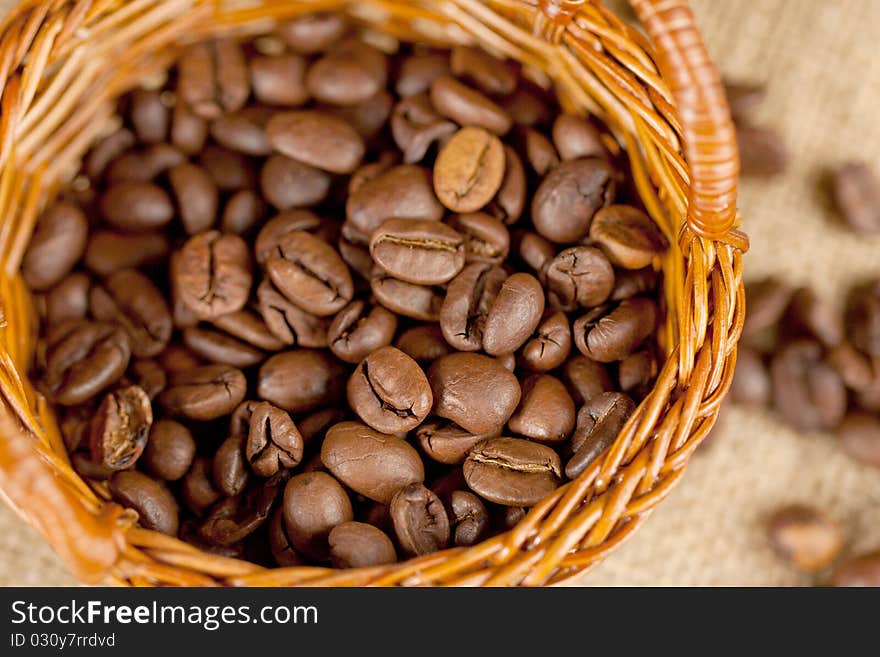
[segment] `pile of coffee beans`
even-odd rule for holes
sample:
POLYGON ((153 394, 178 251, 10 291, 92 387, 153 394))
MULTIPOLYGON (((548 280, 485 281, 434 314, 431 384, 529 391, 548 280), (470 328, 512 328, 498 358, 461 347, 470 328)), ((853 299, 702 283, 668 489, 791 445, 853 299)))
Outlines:
POLYGON ((468 546, 515 525, 534 504, 583 471, 610 445, 657 375, 658 260, 668 243, 638 204, 615 141, 590 119, 561 114, 549 93, 525 79, 517 66, 467 46, 446 52, 407 46, 390 55, 361 39, 337 16, 318 15, 284 24, 273 34, 249 42, 215 41, 190 46, 160 87, 137 89, 118 101, 123 124, 91 148, 73 185, 41 216, 21 268, 42 312, 42 336, 33 378, 55 406, 75 470, 139 514, 141 524, 214 552, 269 564, 330 563, 338 567, 378 565, 452 546, 468 546))

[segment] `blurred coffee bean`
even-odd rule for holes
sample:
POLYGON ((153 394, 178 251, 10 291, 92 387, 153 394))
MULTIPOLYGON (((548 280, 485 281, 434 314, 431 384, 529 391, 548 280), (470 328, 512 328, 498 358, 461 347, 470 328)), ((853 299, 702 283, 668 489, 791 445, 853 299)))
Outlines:
POLYGON ((771 400, 772 392, 769 372, 760 353, 747 346, 740 346, 738 350, 736 368, 729 394, 732 401, 736 403, 754 406, 767 406, 771 400))
POLYGON ((862 412, 854 412, 847 415, 836 429, 836 433, 840 444, 846 453, 862 463, 876 467, 880 467, 880 419, 874 414, 862 412))
POLYGON ((430 93, 431 102, 440 114, 452 120, 460 126, 479 128, 500 136, 506 134, 512 126, 512 120, 505 110, 486 96, 450 76, 443 76, 438 78, 431 84, 430 93))
POLYGON ((875 234, 880 232, 880 181, 868 164, 853 162, 840 166, 833 174, 833 196, 837 207, 849 227, 861 234, 875 234))
POLYGON ((197 115, 209 120, 215 119, 223 113, 236 111, 244 105, 250 92, 250 84, 247 65, 240 47, 228 39, 191 45, 178 61, 178 78, 177 93, 197 115))
POLYGON ((120 471, 111 476, 109 487, 114 499, 137 512, 139 523, 143 528, 160 532, 173 537, 177 535, 179 524, 177 503, 168 489, 161 483, 137 471, 120 471))
POLYGON ((82 210, 70 203, 60 202, 48 208, 39 218, 28 248, 23 257, 21 267, 25 282, 35 291, 47 290, 62 280, 70 271, 85 251, 88 238, 88 222, 82 210))
POLYGON ((558 116, 553 125, 552 132, 553 142, 560 157, 563 161, 594 157, 603 158, 607 157, 607 152, 603 144, 599 131, 586 119, 570 114, 562 114, 558 116))
POLYGON ((827 514, 817 509, 802 505, 791 505, 775 512, 768 521, 767 531, 771 546, 778 555, 796 568, 808 572, 814 572, 829 566, 837 557, 843 548, 844 540, 842 529, 839 523, 827 514))
POLYGON ((789 158, 788 151, 780 135, 772 129, 758 127, 745 123, 739 123, 735 126, 741 165, 740 169, 743 176, 770 177, 783 173, 787 167, 789 158))
POLYGON ((822 349, 818 343, 807 340, 798 340, 782 346, 773 356, 770 367, 774 404, 784 419, 797 429, 804 431, 829 430, 837 426, 846 411, 846 393, 842 380, 835 370, 822 361, 822 349))

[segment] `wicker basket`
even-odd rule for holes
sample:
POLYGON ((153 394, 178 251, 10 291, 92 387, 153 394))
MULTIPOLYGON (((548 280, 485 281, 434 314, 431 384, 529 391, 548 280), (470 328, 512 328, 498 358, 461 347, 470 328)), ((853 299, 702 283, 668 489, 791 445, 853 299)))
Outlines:
POLYGON ((704 49, 686 0, 631 0, 651 39, 621 21, 598 0, 89 0, 25 0, 5 18, 0 35, 0 79, 3 85, 0 109, 0 396, 0 494, 27 522, 39 530, 81 581, 140 585, 541 585, 557 583, 589 569, 627 539, 680 479, 689 458, 711 428, 731 380, 744 313, 741 270, 748 239, 735 229, 738 162, 733 130, 720 80, 704 49), (536 506, 515 529, 470 548, 452 549, 393 565, 342 571, 312 567, 273 569, 205 553, 173 538, 137 527, 135 514, 109 502, 106 488, 88 486, 72 469, 50 408, 26 379, 37 336, 35 311, 17 269, 39 211, 63 183, 70 181, 86 148, 113 123, 114 98, 167 68, 182 44, 217 34, 254 34, 272 30, 273 22, 312 11, 347 11, 378 42, 394 46, 398 40, 434 43, 473 42, 522 62, 533 75, 554 81, 565 110, 592 113, 605 121, 629 156, 633 177, 646 208, 673 245, 662 261, 667 322, 660 336, 667 357, 654 389, 635 412, 611 448, 584 473, 536 506))

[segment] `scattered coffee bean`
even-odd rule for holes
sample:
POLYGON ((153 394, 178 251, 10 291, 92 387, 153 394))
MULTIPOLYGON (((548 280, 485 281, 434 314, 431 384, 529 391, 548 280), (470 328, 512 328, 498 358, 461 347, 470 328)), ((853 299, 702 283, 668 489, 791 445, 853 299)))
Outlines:
POLYGON ((862 463, 876 467, 880 467, 880 419, 874 414, 862 412, 855 412, 846 416, 837 428, 836 432, 840 445, 846 453, 862 463))
POLYGON ((825 568, 835 560, 842 550, 844 541, 841 527, 837 521, 817 509, 801 505, 792 505, 779 510, 773 514, 769 521, 767 530, 771 545, 776 553, 795 567, 806 572, 814 572, 825 568))
POLYGON ((836 205, 849 227, 861 234, 875 234, 880 232, 880 181, 869 166, 863 163, 849 163, 840 167, 834 172, 833 181, 833 192, 836 205))

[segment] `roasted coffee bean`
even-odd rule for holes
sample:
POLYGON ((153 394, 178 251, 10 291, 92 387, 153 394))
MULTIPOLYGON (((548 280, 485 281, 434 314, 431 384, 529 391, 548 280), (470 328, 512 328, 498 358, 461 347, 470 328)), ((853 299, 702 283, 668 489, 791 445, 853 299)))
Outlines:
POLYGON ((760 353, 756 350, 746 346, 740 346, 738 350, 736 369, 729 393, 730 399, 736 403, 755 406, 765 406, 770 403, 772 391, 769 372, 760 353))
POLYGON ((503 106, 516 124, 523 126, 547 125, 551 118, 551 110, 548 104, 548 99, 537 86, 526 83, 521 79, 519 86, 513 93, 503 100, 503 106))
POLYGON ((228 437, 218 448, 213 458, 212 469, 213 480, 217 488, 226 496, 235 496, 242 492, 247 484, 249 477, 249 472, 244 452, 245 446, 245 437, 232 435, 228 437))
POLYGON ((505 135, 512 127, 512 120, 505 110, 484 95, 450 76, 442 76, 431 83, 430 94, 431 102, 440 114, 454 121, 461 126, 481 128, 497 135, 505 135))
POLYGON ((502 222, 485 213, 478 212, 455 215, 449 219, 448 224, 463 237, 465 260, 466 264, 477 263, 500 264, 507 258, 510 247, 510 234, 502 222))
POLYGON ((225 364, 240 368, 247 368, 262 361, 264 353, 259 349, 222 331, 216 330, 204 325, 185 328, 182 333, 183 344, 196 355, 212 363, 225 364))
POLYGON ((178 509, 176 501, 168 489, 161 483, 137 471, 122 471, 116 473, 110 478, 109 487, 114 499, 137 512, 139 524, 145 529, 157 531, 175 537, 179 526, 178 509))
POLYGON ((218 190, 213 180, 204 169, 189 163, 185 163, 173 168, 168 171, 169 180, 175 196, 181 221, 186 232, 191 235, 210 229, 216 221, 218 209, 218 190))
POLYGON ((89 270, 101 276, 106 276, 117 270, 138 267, 154 263, 167 254, 169 250, 168 238, 159 233, 147 233, 135 234, 101 230, 93 233, 89 240, 84 259, 84 263, 89 270))
POLYGON ((542 177, 546 175, 560 163, 559 155, 550 140, 542 132, 528 127, 522 134, 522 147, 524 151, 526 160, 532 169, 537 175, 542 177))
POLYGON ((307 87, 312 96, 319 101, 335 105, 349 106, 361 103, 372 97, 386 86, 388 65, 386 56, 380 51, 357 39, 350 39, 337 45, 326 55, 310 66, 306 79, 307 87))
POLYGON ((444 209, 435 196, 428 170, 415 165, 406 164, 390 168, 363 184, 348 197, 346 204, 346 218, 349 223, 367 238, 386 220, 393 219, 439 220, 443 217, 444 209))
POLYGON ((556 255, 555 247, 547 240, 534 232, 518 232, 514 234, 515 244, 515 250, 521 260, 528 266, 535 271, 540 280, 545 280, 546 268, 556 255))
POLYGON ((449 73, 449 58, 443 54, 428 53, 411 55, 403 59, 398 72, 394 89, 399 96, 408 97, 426 92, 430 89, 431 84, 437 79, 449 73))
POLYGON ((743 337, 753 337, 779 324, 782 319, 793 293, 793 289, 789 285, 774 277, 769 277, 746 285, 746 295, 748 311, 743 328, 743 337))
POLYGON ((453 423, 445 420, 429 420, 420 426, 416 431, 416 435, 423 452, 436 462, 452 465, 462 463, 470 450, 475 445, 482 440, 499 435, 501 427, 491 432, 476 434, 467 431, 453 423))
POLYGON ((279 291, 296 304, 314 314, 324 316, 336 313, 350 301, 354 293, 353 284, 349 270, 336 251, 324 241, 305 231, 295 231, 284 234, 280 239, 275 252, 269 256, 266 262, 267 274, 279 291))
POLYGON ((243 399, 246 392, 247 384, 244 376, 240 370, 226 365, 206 365, 173 373, 170 378, 168 387, 159 396, 159 403, 172 415, 194 420, 211 420, 230 413, 243 399))
POLYGON ((170 138, 172 145, 183 154, 191 156, 200 152, 204 146, 208 136, 208 126, 206 121, 195 113, 184 103, 178 102, 175 106, 172 116, 170 138))
POLYGON ((775 512, 768 521, 767 531, 771 546, 778 555, 799 570, 810 572, 816 572, 830 565, 839 556, 844 544, 844 539, 842 529, 839 523, 827 514, 817 509, 802 505, 791 505, 775 512))
POLYGON ((209 120, 215 119, 222 114, 239 110, 246 102, 250 92, 250 84, 247 65, 241 49, 234 41, 222 40, 193 45, 188 48, 178 62, 178 76, 177 93, 192 109, 198 115, 209 120))
POLYGON ((380 267, 374 267, 370 280, 371 289, 378 302, 392 312, 421 321, 438 321, 444 298, 444 289, 433 286, 426 286, 409 283, 395 278, 385 273, 380 267))
POLYGON ((135 137, 131 130, 122 128, 101 139, 92 147, 84 162, 84 170, 90 181, 94 182, 100 179, 108 166, 118 158, 135 146, 135 137))
POLYGON ((159 355, 159 361, 162 367, 170 374, 199 367, 205 363, 187 348, 180 344, 172 343, 159 355))
POLYGON ((349 405, 364 422, 378 431, 386 433, 397 433, 411 430, 423 421, 432 407, 433 399, 430 386, 424 373, 415 361, 395 347, 384 346, 371 353, 358 366, 347 383, 347 396, 349 405))
POLYGON ((267 124, 266 131, 268 142, 277 152, 311 166, 335 173, 352 173, 359 165, 366 150, 359 134, 347 123, 330 115, 313 111, 276 113, 267 124))
POLYGON ((136 134, 140 142, 147 144, 163 142, 167 137, 170 120, 170 111, 163 101, 159 91, 139 89, 132 92, 131 97, 130 118, 136 134))
POLYGON ((384 129, 392 110, 394 99, 388 92, 383 89, 373 96, 357 104, 349 106, 318 105, 316 109, 322 112, 326 112, 350 125, 363 140, 368 141, 373 139, 384 129))
POLYGON ((855 290, 846 312, 847 336, 854 346, 870 356, 876 357, 880 355, 880 282, 875 281, 861 288, 855 290))
POLYGON ((591 311, 574 322, 572 329, 575 345, 582 354, 600 362, 611 362, 623 359, 633 353, 644 340, 655 331, 657 320, 657 310, 655 302, 642 296, 623 301, 615 307, 601 306, 591 311))
POLYGON ((330 475, 322 472, 310 472, 292 477, 288 482, 284 491, 283 508, 284 520, 287 536, 298 551, 309 557, 324 561, 329 555, 328 537, 331 530, 336 526, 354 519, 351 503, 343 487, 330 475))
POLYGON ((556 119, 553 125, 552 132, 553 142, 558 153, 563 161, 594 157, 605 158, 609 155, 603 143, 600 132, 586 119, 570 114, 560 114, 556 119))
POLYGON ((872 365, 869 359, 848 342, 844 342, 831 349, 826 356, 825 360, 839 375, 847 388, 857 391, 865 390, 871 386, 874 376, 872 365))
POLYGON ((115 471, 95 463, 91 458, 89 452, 79 451, 70 453, 70 458, 71 464, 75 472, 85 479, 89 479, 99 481, 106 481, 113 475, 115 471))
POLYGON ((466 430, 476 433, 487 433, 497 430, 504 425, 516 409, 521 397, 520 384, 514 375, 496 360, 486 356, 469 353, 454 353, 443 357, 434 362, 428 372, 428 377, 434 397, 433 414, 450 420, 466 430), (487 395, 486 390, 492 390, 494 395, 487 395))
POLYGON ((505 161, 504 176, 498 191, 493 199, 486 208, 486 212, 508 225, 514 224, 521 216, 525 207, 527 187, 525 172, 520 158, 510 146, 504 145, 505 161))
POLYGON ((524 507, 510 506, 498 506, 494 515, 493 521, 496 531, 505 532, 514 528, 527 516, 528 509, 524 507))
POLYGON ((579 476, 607 449, 612 445, 628 419, 635 409, 635 404, 626 394, 614 392, 606 392, 592 397, 578 412, 576 426, 569 448, 573 455, 565 465, 565 475, 572 480, 579 476))
POLYGON ((649 267, 637 270, 617 270, 615 273, 615 285, 610 297, 610 301, 620 301, 654 291, 657 287, 659 275, 654 269, 649 267))
POLYGON ((554 308, 568 312, 581 308, 591 308, 599 305, 606 301, 613 290, 615 279, 614 271, 608 259, 598 248, 587 246, 578 246, 563 250, 548 263, 545 273, 549 301, 554 308))
POLYGON ((89 299, 89 293, 91 286, 91 280, 87 274, 80 272, 74 272, 64 278, 48 291, 45 298, 45 321, 50 326, 58 324, 66 320, 73 320, 84 319, 88 313, 89 299))
POLYGON ((520 359, 522 365, 531 370, 542 372, 550 371, 562 365, 568 357, 571 351, 571 332, 568 319, 562 311, 547 309, 534 333, 522 348, 520 359))
POLYGON ((142 454, 146 445, 153 420, 153 415, 149 397, 139 386, 130 386, 115 391, 106 395, 91 420, 89 430, 89 444, 93 461, 111 470, 123 470, 132 467, 142 454))
POLYGON ((286 412, 265 401, 255 406, 250 418, 250 424, 245 451, 246 458, 255 474, 262 477, 269 477, 275 474, 282 468, 293 468, 299 464, 303 457, 304 440, 296 425, 286 412))
POLYGON ((80 321, 74 320, 61 326, 48 346, 46 369, 46 382, 55 402, 67 406, 79 404, 93 397, 120 379, 128 365, 130 354, 129 340, 123 329, 112 323, 80 321))
POLYGON ((273 506, 288 480, 286 472, 279 474, 239 495, 227 498, 215 504, 199 527, 199 535, 212 544, 226 546, 238 544, 266 523, 269 518, 273 506))
POLYGON ((166 481, 175 481, 182 478, 190 469, 196 454, 196 444, 192 434, 187 427, 171 419, 162 418, 153 423, 141 461, 152 474, 166 481))
POLYGON ((731 114, 735 121, 741 121, 748 118, 761 104, 764 100, 766 96, 766 87, 762 84, 750 82, 737 82, 725 80, 724 86, 731 114))
POLYGON ((562 442, 570 436, 575 424, 575 405, 565 387, 559 379, 547 374, 535 374, 527 377, 521 382, 522 396, 519 406, 508 421, 508 429, 514 433, 540 443, 553 444, 562 442))
POLYGON ((221 216, 221 227, 224 232, 242 235, 249 232, 259 223, 265 212, 266 207, 260 196, 253 190, 240 190, 230 197, 225 206, 221 216))
POLYGON ((440 312, 440 326, 444 337, 451 346, 461 351, 475 351, 482 348, 487 317, 499 294, 502 285, 507 278, 507 273, 500 267, 483 264, 473 264, 465 268, 449 285, 440 312))
POLYGON ((841 343, 844 337, 844 327, 841 315, 833 305, 821 298, 809 288, 800 288, 793 293, 784 321, 787 337, 800 336, 818 339, 826 348, 831 348, 841 343))
POLYGON ((134 231, 147 231, 161 228, 170 222, 174 215, 174 207, 166 192, 161 188, 153 184, 144 182, 122 182, 111 186, 100 199, 101 212, 109 224, 118 229, 134 231))
POLYGON ((362 424, 354 422, 342 422, 329 429, 321 448, 321 460, 331 473, 352 490, 372 500, 385 504, 389 503, 395 492, 405 485, 424 481, 424 467, 417 451, 402 439, 376 431, 362 424))
POLYGON ((439 326, 435 324, 429 324, 415 326, 402 332, 395 343, 396 347, 420 364, 428 364, 445 355, 451 353, 451 349, 444 339, 439 326))
POLYGON ((267 108, 256 106, 245 108, 237 112, 225 114, 210 123, 210 134, 217 143, 226 148, 250 156, 261 157, 269 155, 273 149, 267 134, 268 124, 274 116, 272 111, 267 108))
POLYGON ((77 206, 64 202, 59 202, 47 209, 39 219, 27 250, 22 259, 22 273, 25 281, 34 292, 46 290, 61 281, 71 270, 84 253, 88 238, 88 222, 82 211, 77 206))
POLYGON ((395 533, 401 548, 407 555, 416 556, 430 553, 444 548, 449 544, 450 536, 449 520, 442 503, 437 495, 420 483, 411 483, 396 492, 390 502, 390 513, 395 533))
POLYGON ((408 163, 415 163, 424 159, 432 145, 438 142, 442 143, 449 139, 459 128, 455 123, 443 117, 433 108, 427 94, 421 93, 404 99, 395 105, 391 117, 391 130, 394 141, 403 153, 403 162, 408 163))
POLYGON ((303 57, 295 54, 279 54, 271 56, 255 57, 250 62, 250 75, 254 96, 258 101, 271 105, 297 106, 303 104, 307 100, 309 95, 305 85, 306 61, 303 57))
POLYGON ((450 65, 452 73, 459 77, 467 77, 486 93, 494 95, 506 95, 513 92, 517 84, 517 76, 514 68, 507 63, 496 58, 484 51, 474 47, 458 45, 452 49, 450 57, 450 65))
POLYGON ((471 492, 462 490, 456 490, 451 493, 446 504, 452 537, 452 544, 459 547, 475 545, 485 536, 489 528, 489 514, 483 502, 471 492))
POLYGON ((213 481, 211 459, 206 457, 196 457, 187 473, 181 481, 181 497, 187 507, 197 515, 201 515, 204 510, 216 502, 221 497, 221 493, 216 488, 213 481))
POLYGON ((133 269, 124 269, 109 275, 101 284, 93 286, 90 293, 90 307, 92 315, 99 320, 117 323, 128 333, 132 354, 138 357, 151 357, 158 354, 167 346, 173 330, 172 319, 162 294, 147 277, 133 269))
MULTIPOLYGON (((171 168, 181 165, 186 161, 185 155, 169 144, 160 143, 140 149, 130 151, 124 154, 109 165, 106 176, 107 182, 112 186, 123 184, 142 186, 146 186, 171 168)), ((160 197, 154 189, 150 195, 142 191, 139 195, 131 195, 141 201, 152 201, 160 197)), ((140 210, 146 212, 146 208, 152 207, 152 212, 160 213, 159 208, 164 207, 164 200, 161 204, 150 206, 145 204, 140 210)), ((120 203, 130 200, 123 197, 114 200, 120 203)))
POLYGON ((588 158, 566 161, 554 169, 542 180, 532 200, 531 213, 535 229, 539 234, 553 242, 561 244, 576 242, 587 236, 596 212, 614 201, 617 185, 612 167, 605 159, 588 158))
POLYGON ((319 317, 303 310, 283 296, 269 280, 264 280, 258 288, 257 295, 260 312, 267 327, 274 337, 286 345, 313 348, 322 348, 328 346, 328 336, 329 322, 327 318, 319 317))
POLYGON ((838 168, 833 174, 833 194, 836 205, 849 227, 861 234, 875 234, 880 232, 880 182, 868 164, 855 162, 845 164, 838 168))
POLYGON ((377 228, 370 241, 370 252, 373 260, 391 276, 410 283, 426 285, 435 285, 447 282, 460 272, 465 263, 465 247, 463 237, 452 228, 438 221, 398 219, 390 219, 377 228))
POLYGON ((254 251, 257 263, 263 266, 271 254, 276 251, 282 237, 288 233, 298 231, 313 231, 321 227, 321 219, 311 211, 303 209, 288 210, 277 215, 268 221, 261 227, 254 244, 254 251))
POLYGON ((537 327, 544 310, 544 295, 540 283, 531 275, 519 272, 508 277, 501 286, 495 299, 486 316, 482 339, 483 349, 491 355, 511 354, 524 344, 537 327))
POLYGON ((339 401, 343 398, 344 380, 344 371, 341 365, 325 352, 309 349, 298 349, 274 355, 265 361, 260 368, 257 384, 257 396, 291 413, 307 412, 339 401))
POLYGON ((347 27, 345 17, 338 13, 315 13, 301 16, 282 24, 278 28, 278 34, 290 49, 300 54, 314 54, 326 50, 340 39, 345 34, 347 27))
POLYGON ((181 300, 195 315, 203 319, 212 319, 241 309, 247 301, 252 283, 251 264, 247 246, 240 237, 221 233, 217 231, 209 231, 190 237, 179 252, 180 256, 172 268, 172 276, 181 300))
POLYGON ((277 564, 282 567, 301 566, 306 564, 305 559, 296 550, 291 539, 288 535, 284 519, 283 509, 279 508, 272 516, 269 526, 268 535, 268 540, 271 553, 277 564))
POLYGON ((787 167, 789 158, 788 151, 780 135, 775 131, 740 122, 735 125, 737 142, 740 156, 740 171, 743 176, 767 177, 783 173, 787 167))
POLYGON ((597 211, 591 224, 589 234, 591 241, 595 243, 606 253, 613 264, 628 269, 640 269, 648 266, 668 247, 668 243, 659 229, 647 215, 639 209, 629 205, 610 205, 597 211))
POLYGON ((150 359, 140 359, 132 362, 129 371, 129 376, 133 383, 141 387, 146 393, 148 397, 152 400, 167 386, 167 374, 157 361, 150 359))
POLYGON ((862 412, 855 412, 847 415, 836 429, 836 433, 840 444, 846 453, 862 463, 876 467, 880 467, 880 420, 873 414, 862 412))
POLYGON ((393 545, 389 537, 380 529, 374 526, 360 522, 353 521, 340 524, 333 528, 328 537, 328 541, 330 549, 330 559, 335 568, 353 568, 377 566, 397 562, 397 557, 393 545))
POLYGON ((657 373, 658 367, 656 357, 651 349, 645 348, 630 355, 618 363, 618 383, 621 390, 637 398, 643 398, 648 394, 653 386, 657 373))
POLYGON ((358 363, 374 351, 391 343, 397 328, 397 317, 381 306, 370 306, 362 300, 356 300, 344 308, 335 316, 328 329, 327 335, 330 349, 337 358, 349 363, 358 363))
MULTIPOLYGON (((217 145, 210 144, 199 152, 199 165, 207 171, 221 191, 233 191, 254 187, 256 182, 256 171, 251 161, 242 154, 217 145)), ((270 158, 266 163, 271 162, 274 158, 270 158)))
POLYGON ((330 186, 331 179, 328 174, 308 165, 289 158, 283 155, 274 155, 267 160, 260 173, 260 186, 266 200, 280 210, 310 206, 322 202, 327 196, 330 186))
POLYGON ((441 203, 450 210, 460 213, 475 212, 489 203, 501 187, 505 170, 505 151, 499 139, 484 129, 477 127, 465 127, 455 133, 440 152, 435 163, 433 179, 434 189, 441 203))
POLYGON ((561 466, 558 454, 549 447, 523 439, 501 437, 489 439, 475 446, 466 459, 463 468, 465 480, 470 489, 486 500, 507 506, 530 506, 540 501, 559 486, 561 479, 561 466))
POLYGON ((822 349, 818 343, 806 340, 797 340, 781 347, 772 358, 770 367, 774 404, 782 416, 794 427, 803 431, 809 431, 833 429, 844 416, 847 404, 845 387, 837 372, 822 361, 822 349))
POLYGON ((830 584, 836 587, 880 587, 880 551, 876 551, 849 558, 838 566, 831 577, 830 584))

